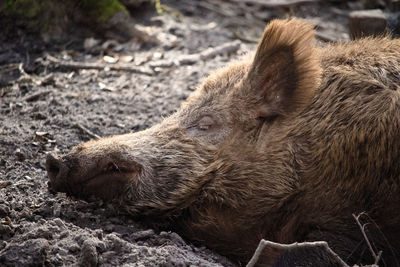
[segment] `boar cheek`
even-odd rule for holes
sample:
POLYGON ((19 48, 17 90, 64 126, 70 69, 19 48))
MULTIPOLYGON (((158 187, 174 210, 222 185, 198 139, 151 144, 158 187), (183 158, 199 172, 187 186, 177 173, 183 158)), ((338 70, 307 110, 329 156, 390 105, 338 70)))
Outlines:
POLYGON ((138 174, 135 172, 120 173, 116 172, 117 173, 109 173, 101 174, 89 180, 82 185, 82 196, 92 196, 108 201, 116 198, 122 194, 131 183, 136 183, 138 174))

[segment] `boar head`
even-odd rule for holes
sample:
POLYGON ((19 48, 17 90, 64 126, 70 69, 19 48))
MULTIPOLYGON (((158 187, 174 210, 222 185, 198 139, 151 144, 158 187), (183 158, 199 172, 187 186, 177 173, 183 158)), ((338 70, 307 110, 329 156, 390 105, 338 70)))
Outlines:
POLYGON ((272 21, 266 28, 253 58, 232 64, 226 68, 213 74, 183 103, 178 111, 159 124, 140 132, 103 138, 78 145, 65 156, 59 157, 48 155, 46 166, 49 178, 49 188, 82 198, 93 196, 106 200, 117 201, 132 214, 177 216, 190 207, 205 208, 210 213, 216 206, 237 209, 254 209, 253 215, 265 216, 274 205, 296 188, 296 173, 287 138, 287 131, 295 118, 310 102, 320 82, 321 69, 317 52, 312 44, 313 36, 312 26, 298 19, 272 21))

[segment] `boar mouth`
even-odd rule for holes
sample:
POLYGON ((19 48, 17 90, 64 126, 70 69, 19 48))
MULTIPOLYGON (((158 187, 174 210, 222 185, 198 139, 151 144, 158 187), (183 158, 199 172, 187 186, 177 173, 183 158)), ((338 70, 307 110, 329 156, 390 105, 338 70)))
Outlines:
POLYGON ((139 173, 137 169, 135 168, 117 167, 115 164, 115 167, 110 167, 108 166, 97 174, 90 177, 82 181, 76 183, 72 186, 73 192, 79 191, 78 195, 73 193, 71 194, 81 197, 92 197, 99 198, 105 200, 111 200, 117 198, 125 189, 129 183, 137 181, 137 178, 139 173))
POLYGON ((135 167, 117 166, 115 163, 111 162, 104 168, 99 172, 94 175, 90 176, 84 180, 76 182, 75 184, 81 186, 88 186, 96 184, 102 184, 106 185, 110 183, 126 183, 132 181, 136 181, 139 174, 139 168, 135 167))
POLYGON ((111 162, 99 172, 94 175, 90 176, 84 180, 76 182, 77 185, 83 185, 95 181, 93 180, 104 179, 109 179, 109 182, 113 182, 122 180, 131 180, 131 178, 135 178, 138 174, 139 172, 137 167, 133 167, 119 166, 116 164, 112 162, 111 162))

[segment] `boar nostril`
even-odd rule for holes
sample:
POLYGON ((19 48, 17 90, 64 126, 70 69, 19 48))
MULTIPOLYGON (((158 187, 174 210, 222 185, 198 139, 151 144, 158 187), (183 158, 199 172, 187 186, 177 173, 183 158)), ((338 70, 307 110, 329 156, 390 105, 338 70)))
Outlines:
MULTIPOLYGON (((59 159, 50 154, 48 154, 46 160, 46 168, 48 175, 48 176, 51 181, 60 180, 66 177, 63 176, 66 176, 67 172, 67 168, 65 164, 59 159)), ((50 186, 54 184, 54 182, 49 183, 49 187, 50 186)))

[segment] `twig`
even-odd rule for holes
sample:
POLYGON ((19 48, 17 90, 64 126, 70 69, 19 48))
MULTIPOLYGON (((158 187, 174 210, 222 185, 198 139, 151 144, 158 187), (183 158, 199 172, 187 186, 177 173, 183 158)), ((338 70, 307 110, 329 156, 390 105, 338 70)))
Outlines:
POLYGON ((393 248, 388 239, 376 222, 366 213, 363 214, 372 222, 372 223, 382 236, 384 241, 386 242, 387 246, 394 257, 395 260, 397 265, 400 266, 400 263, 397 257, 396 258, 396 253, 395 253, 393 248))
POLYGON ((352 214, 358 225, 361 231, 369 249, 371 253, 375 260, 375 263, 373 264, 377 265, 381 257, 382 251, 379 251, 378 254, 376 254, 369 240, 365 231, 365 226, 366 228, 367 224, 362 225, 360 221, 359 218, 366 213, 362 212, 358 215, 352 214))
POLYGON ((45 96, 51 93, 51 91, 49 90, 45 90, 47 91, 42 91, 29 95, 24 98, 24 101, 28 102, 37 100, 38 99, 43 96, 45 96))
POLYGON ((229 42, 213 48, 209 48, 205 50, 199 54, 201 59, 203 60, 212 58, 218 55, 225 54, 229 54, 237 51, 240 47, 241 42, 237 40, 231 42, 229 42))
POLYGON ((232 31, 233 35, 240 40, 247 43, 258 43, 259 40, 254 38, 248 37, 247 37, 243 35, 238 31, 234 31, 236 30, 232 31))
POLYGON ((21 63, 10 63, 12 64, 2 65, 0 67, 0 71, 3 72, 14 71, 15 69, 19 69, 17 70, 21 71, 19 70, 20 66, 21 63))
POLYGON ((23 67, 23 63, 21 63, 18 65, 18 69, 20 72, 24 77, 28 77, 30 78, 31 76, 25 72, 24 68, 23 67))
POLYGON ((147 69, 139 68, 131 66, 118 64, 114 65, 103 64, 97 63, 79 62, 69 61, 62 61, 58 59, 51 56, 47 55, 47 59, 51 62, 61 67, 63 67, 73 69, 88 69, 105 70, 124 71, 151 76, 154 75, 154 71, 150 70, 152 69, 147 69))
POLYGON ((280 0, 276 1, 254 0, 232 0, 230 1, 236 2, 252 4, 256 4, 267 8, 274 8, 289 7, 297 5, 312 3, 316 3, 320 1, 321 0, 280 0))
POLYGON ((282 244, 269 241, 262 239, 259 244, 255 252, 250 260, 246 266, 247 267, 254 267, 257 262, 266 246, 278 249, 288 250, 292 250, 298 248, 302 248, 306 247, 308 248, 321 247, 325 249, 338 263, 345 267, 351 267, 346 263, 329 247, 327 242, 323 241, 307 242, 297 243, 297 242, 290 244, 282 244))
POLYGON ((18 79, 17 81, 20 82, 24 83, 26 82, 30 83, 32 82, 36 84, 37 85, 45 85, 49 83, 53 78, 53 75, 51 74, 47 75, 47 76, 42 78, 37 76, 26 73, 23 67, 23 63, 19 63, 18 65, 18 69, 21 75, 18 79))
POLYGON ((81 130, 88 135, 94 138, 98 139, 102 138, 100 136, 94 133, 85 127, 78 123, 74 124, 73 126, 81 130))
POLYGON ((216 57, 217 55, 228 54, 235 52, 240 48, 241 42, 237 40, 229 42, 213 48, 209 48, 199 53, 193 54, 183 55, 175 60, 163 60, 155 61, 148 64, 152 67, 170 67, 176 65, 184 65, 193 64, 202 60, 210 59, 216 57))

